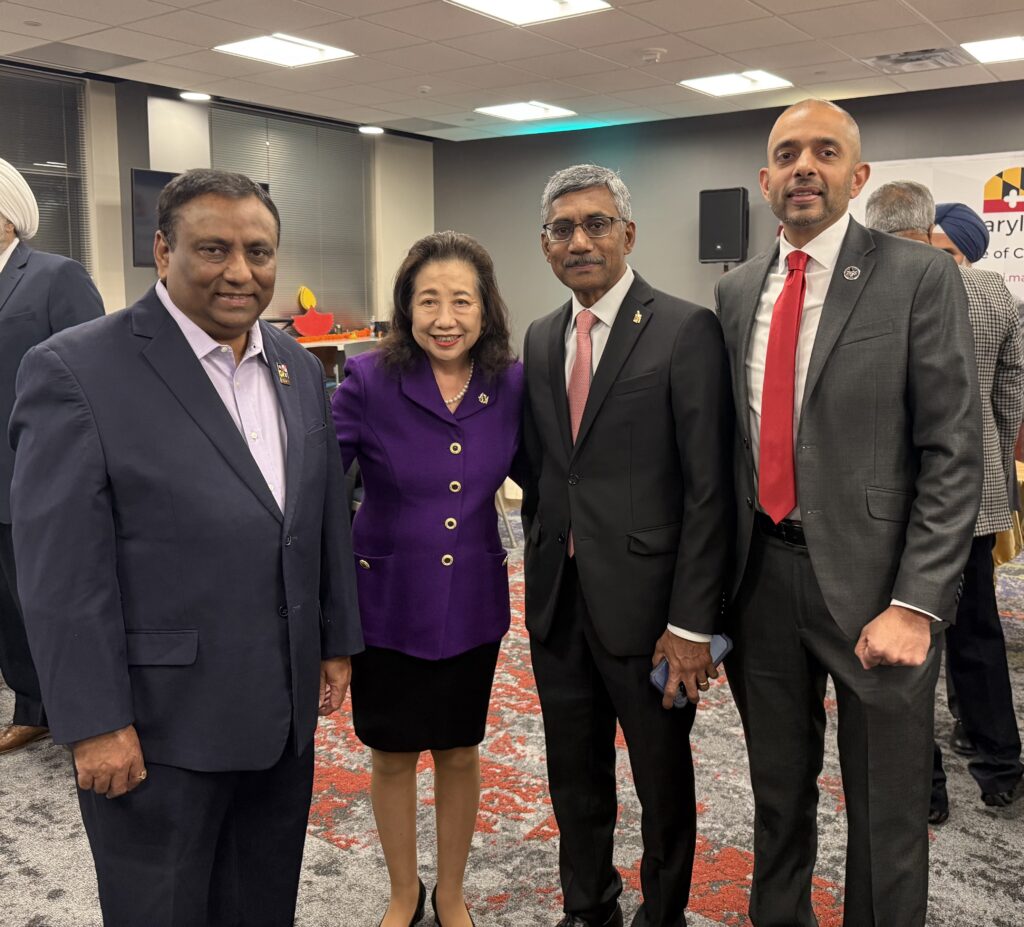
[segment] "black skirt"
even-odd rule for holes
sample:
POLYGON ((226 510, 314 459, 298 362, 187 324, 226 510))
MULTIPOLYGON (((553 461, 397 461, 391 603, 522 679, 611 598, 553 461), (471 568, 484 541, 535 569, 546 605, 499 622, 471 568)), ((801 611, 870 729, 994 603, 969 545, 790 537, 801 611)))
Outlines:
POLYGON ((352 658, 351 690, 355 733, 366 746, 386 752, 421 752, 427 750, 442 750, 479 745, 484 736, 488 707, 500 642, 483 645, 452 657, 435 661, 415 657, 390 649, 370 647, 352 658))

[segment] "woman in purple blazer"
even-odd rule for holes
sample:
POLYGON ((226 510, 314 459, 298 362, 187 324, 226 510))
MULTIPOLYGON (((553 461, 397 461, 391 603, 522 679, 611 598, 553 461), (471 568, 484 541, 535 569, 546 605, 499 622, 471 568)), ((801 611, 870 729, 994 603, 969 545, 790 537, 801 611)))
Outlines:
POLYGON ((332 399, 333 418, 345 467, 359 460, 365 495, 352 527, 365 652, 353 659, 352 697, 355 732, 372 750, 372 804, 391 883, 390 903, 380 927, 410 927, 423 917, 426 891, 417 873, 416 824, 416 768, 421 751, 430 750, 434 760, 437 827, 437 883, 431 898, 439 925, 462 927, 473 924, 463 897, 463 879, 479 803, 479 752, 500 642, 510 623, 506 552, 499 541, 494 496, 508 473, 518 445, 524 375, 511 350, 508 312, 498 290, 492 260, 473 238, 451 231, 430 235, 414 244, 396 276, 391 332, 379 350, 349 359, 344 380, 332 399))

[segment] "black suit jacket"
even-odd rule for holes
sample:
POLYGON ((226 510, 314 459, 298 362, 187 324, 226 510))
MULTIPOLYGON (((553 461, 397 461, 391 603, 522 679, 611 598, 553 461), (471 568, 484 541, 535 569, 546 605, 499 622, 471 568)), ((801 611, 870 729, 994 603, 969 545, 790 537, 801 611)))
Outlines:
POLYGON ((649 654, 668 623, 697 632, 712 633, 720 616, 733 514, 730 450, 732 419, 728 366, 720 325, 711 311, 655 290, 637 275, 621 306, 593 379, 576 443, 572 444, 565 381, 565 335, 571 320, 571 302, 530 325, 523 349, 528 394, 524 407, 525 488, 523 509, 526 532, 526 620, 529 631, 544 640, 552 626, 571 524, 576 562, 590 614, 603 645, 616 656, 649 654))
POLYGON ((242 437, 181 331, 152 290, 134 307, 58 334, 28 353, 22 365, 10 431, 17 450, 12 494, 15 544, 25 621, 55 742, 72 742, 135 723, 146 760, 202 771, 261 769, 275 764, 290 738, 297 752, 309 744, 316 724, 320 659, 357 653, 362 647, 341 462, 328 417, 320 363, 290 338, 263 324, 263 339, 287 430, 286 505, 282 513, 242 437), (278 363, 286 365, 290 385, 277 376, 278 363))
POLYGON ((4 439, 0 441, 0 522, 9 524, 11 520, 9 495, 15 456, 6 436, 15 394, 15 379, 22 358, 29 349, 56 332, 103 315, 104 307, 98 291, 82 264, 65 257, 35 250, 19 241, 0 275, 0 426, 4 439))

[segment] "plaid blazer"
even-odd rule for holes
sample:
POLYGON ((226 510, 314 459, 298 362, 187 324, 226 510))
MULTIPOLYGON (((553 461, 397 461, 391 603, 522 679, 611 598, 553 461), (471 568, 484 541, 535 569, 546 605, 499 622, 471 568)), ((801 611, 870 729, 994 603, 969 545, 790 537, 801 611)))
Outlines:
POLYGON ((974 337, 983 415, 984 477, 981 507, 975 529, 975 536, 990 534, 1011 528, 1009 485, 1015 486, 1014 447, 1024 410, 1024 360, 1020 319, 1016 302, 998 272, 961 266, 961 272, 968 298, 969 315, 974 337))

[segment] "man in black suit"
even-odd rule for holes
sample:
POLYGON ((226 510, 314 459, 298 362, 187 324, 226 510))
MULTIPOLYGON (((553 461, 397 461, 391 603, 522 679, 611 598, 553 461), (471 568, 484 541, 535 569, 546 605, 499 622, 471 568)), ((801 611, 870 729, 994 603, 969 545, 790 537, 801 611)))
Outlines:
POLYGON ((617 810, 614 744, 617 719, 623 729, 643 813, 641 879, 644 901, 631 923, 637 927, 678 927, 684 923, 695 847, 696 812, 689 736, 697 700, 715 674, 708 643, 720 614, 732 514, 730 463, 731 419, 727 362, 720 327, 712 312, 653 289, 625 262, 637 239, 627 189, 615 172, 595 165, 576 165, 551 177, 543 196, 542 249, 556 276, 572 291, 571 301, 529 326, 523 351, 528 395, 524 407, 526 572, 526 619, 545 728, 550 791, 560 834, 560 872, 565 914, 559 927, 619 927, 621 879, 611 860, 617 810), (649 673, 665 657, 671 667, 664 700, 650 685, 649 673), (691 700, 682 710, 670 707, 681 684, 691 700))
POLYGON ((227 924, 278 927, 293 920, 313 775, 313 736, 318 716, 338 709, 348 684, 350 655, 362 648, 341 462, 329 423, 321 366, 301 346, 258 319, 273 295, 280 224, 275 206, 260 186, 242 175, 200 169, 176 177, 161 193, 155 251, 159 282, 135 306, 56 336, 29 352, 20 370, 11 433, 17 449, 12 499, 25 619, 55 742, 72 744, 82 813, 95 861, 105 924, 109 927, 197 927, 227 924))
POLYGON ((80 263, 62 256, 34 250, 25 241, 35 236, 39 223, 38 203, 23 176, 9 162, 0 159, 0 428, 4 437, 0 442, 0 673, 16 695, 12 723, 0 729, 0 754, 11 752, 45 736, 47 728, 38 676, 32 660, 17 595, 16 574, 11 533, 10 488, 15 455, 5 436, 15 395, 15 378, 22 358, 29 349, 58 331, 104 315, 103 303, 88 273, 80 263))

